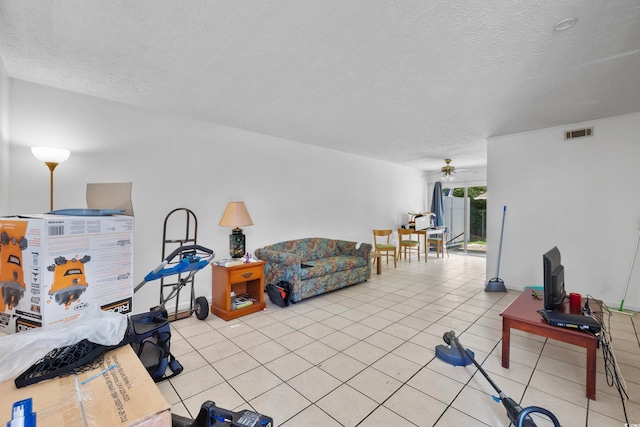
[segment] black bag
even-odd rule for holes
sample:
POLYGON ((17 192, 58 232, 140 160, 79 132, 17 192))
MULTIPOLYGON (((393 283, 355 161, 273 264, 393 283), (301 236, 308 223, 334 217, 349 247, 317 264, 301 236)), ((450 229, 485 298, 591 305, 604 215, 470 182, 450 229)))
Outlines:
POLYGON ((270 300, 275 304, 281 307, 285 307, 289 305, 289 301, 292 290, 292 287, 290 283, 285 281, 280 281, 275 285, 269 283, 266 287, 266 291, 268 294, 270 300))
POLYGON ((179 374, 184 369, 170 352, 170 345, 171 331, 170 324, 164 311, 158 309, 149 312, 131 316, 129 320, 128 334, 132 347, 151 376, 154 382, 159 382, 179 374), (168 367, 173 372, 168 375, 164 375, 168 367))

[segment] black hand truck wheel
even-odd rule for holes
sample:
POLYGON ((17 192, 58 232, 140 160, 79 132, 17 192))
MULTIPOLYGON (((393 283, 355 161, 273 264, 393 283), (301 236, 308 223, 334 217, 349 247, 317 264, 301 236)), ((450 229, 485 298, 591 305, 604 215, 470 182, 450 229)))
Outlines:
POLYGON ((195 305, 195 311, 197 319, 202 320, 206 319, 208 317, 209 311, 209 306, 206 297, 200 297, 196 298, 195 305))

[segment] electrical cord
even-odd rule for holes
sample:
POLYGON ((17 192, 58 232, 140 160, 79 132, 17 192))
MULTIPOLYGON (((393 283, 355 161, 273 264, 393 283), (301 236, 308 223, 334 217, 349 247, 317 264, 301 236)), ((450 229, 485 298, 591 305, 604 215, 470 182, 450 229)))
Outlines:
POLYGON ((610 333, 610 320, 612 315, 611 311, 598 300, 587 294, 587 300, 584 307, 583 313, 593 318, 600 324, 601 328, 599 339, 603 355, 606 380, 609 387, 615 387, 620 396, 626 423, 629 423, 626 409, 625 400, 629 399, 626 383, 619 370, 615 357, 612 344, 613 340, 610 333), (590 298, 599 306, 599 311, 593 311, 589 305, 590 298), (605 326, 605 314, 607 315, 605 326))

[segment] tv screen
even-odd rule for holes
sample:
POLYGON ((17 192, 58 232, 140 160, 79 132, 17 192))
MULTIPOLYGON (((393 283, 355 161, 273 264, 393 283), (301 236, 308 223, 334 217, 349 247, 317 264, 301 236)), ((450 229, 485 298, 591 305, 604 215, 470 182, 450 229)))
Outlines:
POLYGON ((561 254, 556 246, 543 255, 543 271, 544 293, 544 308, 547 310, 556 310, 564 301, 566 294, 564 283, 564 268, 561 262, 561 254))

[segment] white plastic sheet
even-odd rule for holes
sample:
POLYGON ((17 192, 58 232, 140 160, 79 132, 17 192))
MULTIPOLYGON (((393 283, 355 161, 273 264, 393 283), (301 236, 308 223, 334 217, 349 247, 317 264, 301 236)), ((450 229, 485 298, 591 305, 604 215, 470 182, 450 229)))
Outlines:
POLYGON ((0 382, 15 378, 51 351, 57 348, 75 344, 85 339, 97 344, 112 346, 120 343, 125 335, 127 327, 127 317, 121 314, 101 310, 97 307, 82 314, 75 320, 67 323, 44 327, 0 337, 0 382))

